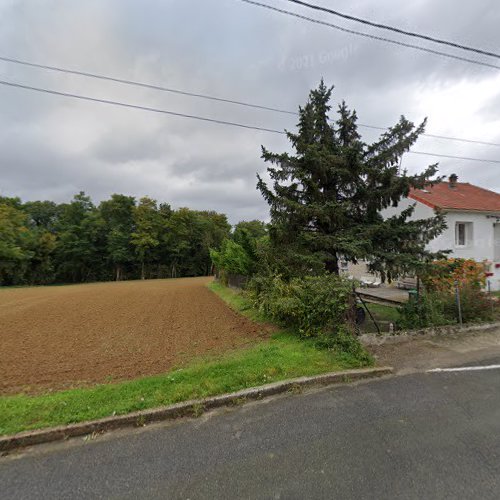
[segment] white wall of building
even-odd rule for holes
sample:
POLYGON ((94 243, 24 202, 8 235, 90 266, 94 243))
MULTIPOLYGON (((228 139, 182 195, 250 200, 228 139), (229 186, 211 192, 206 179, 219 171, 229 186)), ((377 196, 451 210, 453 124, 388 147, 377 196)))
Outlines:
MULTIPOLYGON (((500 290, 500 268, 496 268, 495 264, 500 254, 498 250, 500 243, 498 239, 500 232, 496 223, 500 218, 500 214, 495 214, 498 218, 487 213, 467 211, 454 211, 448 210, 446 214, 447 227, 443 233, 429 243, 427 247, 430 251, 451 250, 450 257, 465 258, 471 258, 479 262, 487 260, 492 262, 491 271, 495 275, 489 279, 492 290, 500 290), (466 246, 456 245, 455 234, 456 223, 467 223, 467 230, 466 246)), ((397 214, 412 204, 416 204, 411 220, 428 218, 434 216, 434 210, 423 203, 410 199, 403 199, 397 207, 390 207, 382 212, 383 217, 387 218, 397 214)))

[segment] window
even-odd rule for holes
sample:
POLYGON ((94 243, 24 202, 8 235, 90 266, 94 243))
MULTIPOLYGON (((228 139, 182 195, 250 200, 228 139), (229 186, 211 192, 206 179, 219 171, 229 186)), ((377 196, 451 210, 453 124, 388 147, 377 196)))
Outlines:
POLYGON ((462 222, 457 222, 455 226, 455 246, 459 247, 463 247, 468 245, 472 238, 472 223, 462 222))

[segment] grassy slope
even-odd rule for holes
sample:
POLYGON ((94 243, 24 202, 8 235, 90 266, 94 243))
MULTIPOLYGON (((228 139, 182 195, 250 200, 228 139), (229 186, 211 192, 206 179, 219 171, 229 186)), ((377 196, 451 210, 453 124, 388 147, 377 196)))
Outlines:
MULTIPOLYGON (((216 358, 201 360, 183 369, 179 369, 163 375, 115 384, 99 385, 91 388, 77 389, 35 396, 18 395, 0 397, 0 435, 62 424, 72 423, 164 405, 186 400, 206 397, 293 377, 303 376, 362 366, 359 361, 350 355, 317 349, 311 341, 304 341, 287 332, 278 332, 270 339, 259 343, 252 347, 236 351, 216 358)), ((249 307, 244 298, 234 291, 213 283, 209 287, 232 307, 256 321, 264 321, 257 312, 249 307)))

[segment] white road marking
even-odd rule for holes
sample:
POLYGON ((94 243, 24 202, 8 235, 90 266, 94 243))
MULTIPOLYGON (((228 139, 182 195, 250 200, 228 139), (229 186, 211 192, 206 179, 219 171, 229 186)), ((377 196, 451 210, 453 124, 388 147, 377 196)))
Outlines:
POLYGON ((438 368, 427 370, 427 373, 451 372, 470 371, 489 370, 496 369, 500 369, 500 364, 496 364, 497 365, 474 366, 461 367, 453 368, 438 368))

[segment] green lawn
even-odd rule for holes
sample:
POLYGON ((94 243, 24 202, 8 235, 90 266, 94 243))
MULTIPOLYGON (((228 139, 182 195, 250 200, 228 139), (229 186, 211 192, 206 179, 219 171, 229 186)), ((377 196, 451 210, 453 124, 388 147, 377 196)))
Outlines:
MULTIPOLYGON (((371 303, 367 303, 367 307, 376 320, 385 321, 398 322, 400 315, 397 307, 379 304, 371 303)), ((367 316, 367 321, 371 321, 368 315, 367 316)))
MULTIPOLYGON (((281 331, 249 348, 243 349, 215 358, 201 360, 182 369, 175 370, 163 375, 114 384, 103 384, 91 388, 77 389, 33 396, 21 395, 0 397, 0 436, 27 430, 78 422, 165 405, 191 399, 196 399, 243 389, 293 377, 305 376, 363 366, 363 362, 346 353, 318 349, 312 340, 301 340, 294 334, 281 331)), ((256 311, 252 309, 239 293, 212 283, 209 287, 235 309, 256 320, 263 321, 256 311)))

